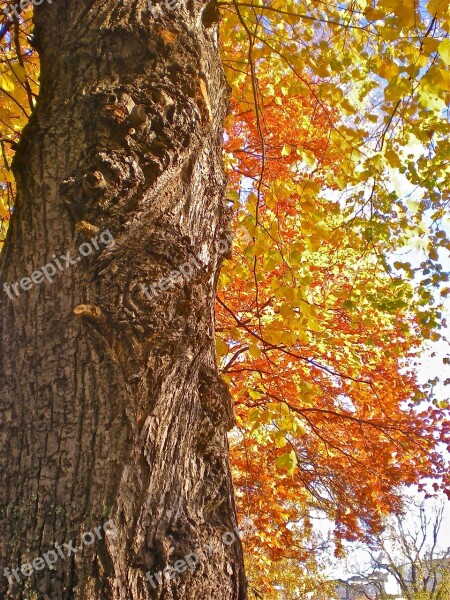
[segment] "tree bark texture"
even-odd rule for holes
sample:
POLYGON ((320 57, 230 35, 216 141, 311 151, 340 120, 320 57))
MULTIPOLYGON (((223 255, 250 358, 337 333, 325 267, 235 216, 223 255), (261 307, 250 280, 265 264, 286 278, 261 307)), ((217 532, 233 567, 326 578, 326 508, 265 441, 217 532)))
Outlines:
POLYGON ((228 92, 219 56, 215 7, 191 0, 172 9, 163 6, 156 19, 143 0, 52 0, 35 8, 35 43, 41 58, 41 88, 37 106, 22 137, 13 166, 18 188, 17 201, 1 262, 0 539, 0 597, 17 600, 51 600, 246 599, 246 587, 240 541, 224 545, 222 536, 236 526, 226 433, 233 425, 232 398, 217 373, 214 339, 214 300, 221 255, 216 242, 227 235, 229 218, 223 197, 225 182, 221 153, 224 117, 228 107, 228 92), (2 571, 23 565, 74 538, 78 551, 28 575, 7 578, 2 571), (193 274, 164 291, 145 293, 140 284, 148 286, 194 257, 198 266, 193 274), (176 577, 163 577, 151 584, 144 574, 161 571, 199 548, 207 558, 176 577), (64 268, 25 291, 6 293, 3 288, 58 260, 64 268), (109 520, 113 523, 118 535, 105 535, 81 549, 79 538, 109 520), (82 257, 80 247, 108 229, 115 240, 82 257), (64 264, 61 256, 69 254, 75 264, 64 264))

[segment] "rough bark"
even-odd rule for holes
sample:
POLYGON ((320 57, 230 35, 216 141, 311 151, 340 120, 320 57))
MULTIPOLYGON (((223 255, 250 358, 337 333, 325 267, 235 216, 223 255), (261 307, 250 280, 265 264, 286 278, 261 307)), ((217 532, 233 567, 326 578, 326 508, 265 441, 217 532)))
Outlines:
POLYGON ((173 10, 166 7, 156 20, 142 0, 54 0, 35 8, 35 43, 41 58, 41 89, 36 108, 22 137, 14 164, 18 187, 17 203, 1 262, 0 361, 1 398, 0 403, 0 598, 44 600, 81 599, 246 599, 240 542, 225 544, 221 536, 236 526, 226 433, 233 425, 231 397, 217 373, 214 342, 214 302, 216 281, 223 255, 217 242, 228 233, 228 216, 223 199, 225 180, 221 158, 222 124, 227 109, 228 92, 219 57, 214 7, 190 0, 173 10), (3 568, 15 569, 74 538, 78 551, 26 576, 5 578, 3 568), (144 574, 161 571, 198 548, 205 554, 196 566, 173 578, 165 577, 154 587, 144 574), (55 276, 9 297, 4 288, 58 259, 63 267, 55 276), (141 289, 165 276, 193 257, 198 261, 192 277, 179 279, 174 287, 148 295, 141 289), (113 523, 118 535, 105 535, 80 549, 80 537, 109 520, 113 523), (89 256, 81 256, 80 246, 97 235, 97 247, 89 256), (66 266, 60 256, 68 254, 77 264, 66 266))

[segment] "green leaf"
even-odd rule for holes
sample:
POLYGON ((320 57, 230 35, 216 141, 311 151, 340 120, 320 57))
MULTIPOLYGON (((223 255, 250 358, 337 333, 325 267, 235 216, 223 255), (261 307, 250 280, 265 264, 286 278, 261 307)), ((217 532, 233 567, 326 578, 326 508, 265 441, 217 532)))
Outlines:
POLYGON ((284 454, 276 459, 275 463, 278 469, 282 470, 286 470, 291 476, 294 472, 297 464, 297 459, 294 451, 292 450, 288 453, 284 454))

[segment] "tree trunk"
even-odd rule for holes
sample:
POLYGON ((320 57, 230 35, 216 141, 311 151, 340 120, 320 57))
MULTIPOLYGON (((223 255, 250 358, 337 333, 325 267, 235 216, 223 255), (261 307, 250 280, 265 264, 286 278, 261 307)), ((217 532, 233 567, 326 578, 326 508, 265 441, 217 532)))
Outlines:
POLYGON ((0 598, 36 600, 245 599, 246 589, 240 541, 232 532, 236 524, 226 433, 233 425, 232 402, 227 388, 217 375, 214 339, 214 303, 216 282, 228 234, 228 214, 223 198, 225 179, 221 158, 222 126, 229 98, 218 49, 215 7, 202 5, 196 0, 150 12, 144 0, 47 0, 35 9, 35 43, 41 58, 41 90, 37 105, 20 143, 13 166, 19 194, 1 263, 0 550, 0 598))

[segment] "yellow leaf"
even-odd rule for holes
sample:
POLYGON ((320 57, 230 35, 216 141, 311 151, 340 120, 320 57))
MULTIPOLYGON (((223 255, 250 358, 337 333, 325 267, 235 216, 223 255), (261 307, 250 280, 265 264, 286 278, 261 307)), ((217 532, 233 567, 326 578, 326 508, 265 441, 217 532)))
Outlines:
POLYGON ((6 74, 2 74, 1 76, 0 74, 0 88, 2 88, 6 91, 9 92, 13 92, 15 86, 13 81, 10 76, 6 74))
POLYGON ((448 10, 448 0, 430 0, 427 5, 427 8, 431 15, 436 15, 438 19, 444 17, 448 10))
POLYGON ((15 65, 11 65, 11 69, 19 81, 23 83, 26 79, 26 72, 24 68, 20 65, 18 64, 13 64, 15 65))
POLYGON ((450 39, 445 39, 440 43, 438 47, 438 51, 442 59, 446 65, 450 66, 450 39))
POLYGON ((296 25, 300 20, 300 16, 290 13, 292 14, 285 15, 285 18, 288 23, 292 25, 296 25))
POLYGON ((292 346, 291 345, 295 344, 297 338, 295 334, 296 333, 294 333, 290 331, 285 331, 281 333, 280 338, 280 339, 284 345, 288 346, 292 346))
POLYGON ((438 49, 439 44, 439 40, 432 38, 427 37, 422 40, 422 51, 426 54, 428 55, 433 53, 437 51, 438 49))
POLYGON ((413 0, 381 0, 376 8, 383 9, 388 13, 394 13, 399 20, 400 26, 405 28, 414 26, 416 19, 416 8, 413 0))
POLYGON ((220 339, 221 338, 216 338, 216 341, 217 355, 219 359, 228 354, 229 349, 228 348, 227 344, 220 339))
POLYGON ((274 436, 276 443, 278 447, 283 447, 287 444, 286 435, 287 432, 284 430, 279 431, 275 432, 274 436))
POLYGON ((260 357, 262 353, 260 348, 258 346, 251 344, 249 350, 250 355, 254 358, 258 358, 260 357))
POLYGON ((394 63, 387 63, 383 62, 379 68, 378 70, 378 74, 382 77, 387 80, 389 80, 398 75, 399 71, 399 67, 394 63))

